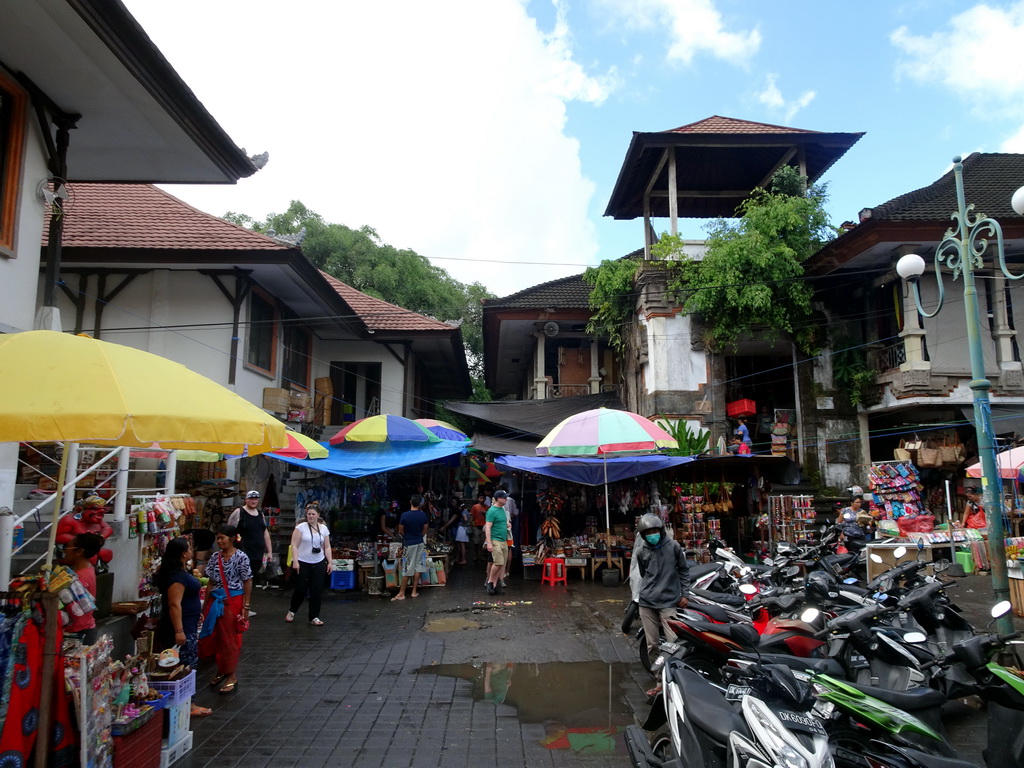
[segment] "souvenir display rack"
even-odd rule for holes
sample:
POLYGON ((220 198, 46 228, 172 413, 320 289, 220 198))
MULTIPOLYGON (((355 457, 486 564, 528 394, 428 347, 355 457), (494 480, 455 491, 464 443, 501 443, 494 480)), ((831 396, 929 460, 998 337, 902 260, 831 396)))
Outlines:
POLYGON ((813 540, 816 512, 813 506, 813 495, 775 495, 769 497, 769 514, 771 535, 773 542, 787 541, 792 543, 813 540))
POLYGON ((917 468, 909 461, 874 462, 868 469, 868 478, 870 491, 869 510, 875 519, 896 519, 905 515, 913 516, 922 512, 921 493, 923 487, 920 483, 917 468))

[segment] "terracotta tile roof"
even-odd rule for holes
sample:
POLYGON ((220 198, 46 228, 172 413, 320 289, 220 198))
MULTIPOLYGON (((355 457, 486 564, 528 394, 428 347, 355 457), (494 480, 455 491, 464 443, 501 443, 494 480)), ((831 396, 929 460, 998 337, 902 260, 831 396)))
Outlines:
POLYGON ((353 310, 370 331, 454 331, 454 326, 448 324, 363 293, 332 276, 321 271, 324 278, 353 310))
MULTIPOLYGON (((71 183, 64 222, 63 247, 71 248, 218 250, 238 250, 287 251, 293 249, 263 234, 256 233, 201 211, 150 184, 71 183)), ((48 235, 44 228, 44 245, 48 235)))
POLYGON ((664 131, 664 133, 725 134, 777 134, 781 133, 790 134, 795 133, 808 134, 819 133, 814 131, 749 121, 715 115, 708 118, 672 129, 664 131))
MULTIPOLYGON (((1024 178, 1024 154, 992 153, 973 153, 963 160, 965 200, 967 204, 974 204, 974 211, 997 219, 1017 216, 1010 206, 1011 197, 1024 178)), ((954 173, 951 167, 948 172, 928 186, 904 194, 862 212, 862 220, 890 220, 894 221, 929 220, 946 220, 957 207, 954 173)))

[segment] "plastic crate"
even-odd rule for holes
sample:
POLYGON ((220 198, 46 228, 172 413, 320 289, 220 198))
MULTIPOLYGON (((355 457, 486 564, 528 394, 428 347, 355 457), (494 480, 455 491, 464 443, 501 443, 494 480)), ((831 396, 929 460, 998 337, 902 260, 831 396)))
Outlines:
POLYGON ((726 409, 726 413, 728 417, 733 418, 753 416, 757 413, 755 400, 747 399, 742 399, 727 404, 726 409))
POLYGON ((355 571, 332 571, 330 575, 330 588, 333 590, 350 590, 355 588, 355 571))
POLYGON ((162 692, 170 692, 171 696, 169 701, 165 702, 165 706, 174 706, 190 699, 195 694, 196 688, 196 672, 193 670, 186 676, 177 680, 171 681, 150 681, 150 688, 162 692))
POLYGON ((181 703, 165 709, 163 717, 163 728, 162 733, 164 746, 173 746, 183 739, 190 732, 191 698, 181 703))
POLYGON ((190 751, 193 745, 193 736, 192 732, 188 732, 185 737, 175 744, 160 749, 159 768, 167 768, 190 751))

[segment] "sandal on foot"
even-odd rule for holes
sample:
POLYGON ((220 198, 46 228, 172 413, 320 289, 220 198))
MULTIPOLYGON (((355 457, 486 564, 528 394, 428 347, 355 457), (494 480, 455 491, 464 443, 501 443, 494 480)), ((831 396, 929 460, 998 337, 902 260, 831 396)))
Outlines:
POLYGON ((652 697, 656 696, 662 692, 662 687, 659 685, 645 692, 648 697, 652 697))
POLYGON ((223 695, 236 693, 238 682, 234 681, 226 684, 219 689, 219 693, 223 695))
POLYGON ((413 598, 417 598, 419 597, 419 593, 412 593, 411 596, 413 598))
POLYGON ((319 618, 315 618, 310 621, 311 626, 323 626, 324 622, 320 619, 319 618))
POLYGON ((221 683, 227 676, 226 674, 216 675, 210 682, 209 685, 210 688, 217 688, 221 683))
POLYGON ((202 707, 193 705, 191 709, 190 716, 193 717, 204 717, 212 715, 212 709, 206 707, 202 707))
POLYGON ((290 623, 294 621, 295 614, 291 611, 287 612, 285 617, 285 621, 290 623))
POLYGON ((406 599, 404 595, 396 595, 395 597, 391 598, 391 601, 397 601, 404 600, 406 599))

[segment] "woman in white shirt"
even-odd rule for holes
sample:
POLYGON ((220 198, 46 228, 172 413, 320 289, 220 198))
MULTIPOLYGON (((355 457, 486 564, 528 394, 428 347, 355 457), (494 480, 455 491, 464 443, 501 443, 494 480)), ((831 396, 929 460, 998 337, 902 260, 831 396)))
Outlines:
POLYGON ((291 538, 292 558, 292 566, 296 572, 296 581, 289 610, 284 620, 293 623, 295 614, 308 594, 309 600, 309 618, 312 626, 323 626, 324 622, 319 617, 322 596, 327 576, 332 569, 332 557, 329 530, 320 520, 317 504, 309 504, 305 510, 305 520, 297 524, 291 538))

